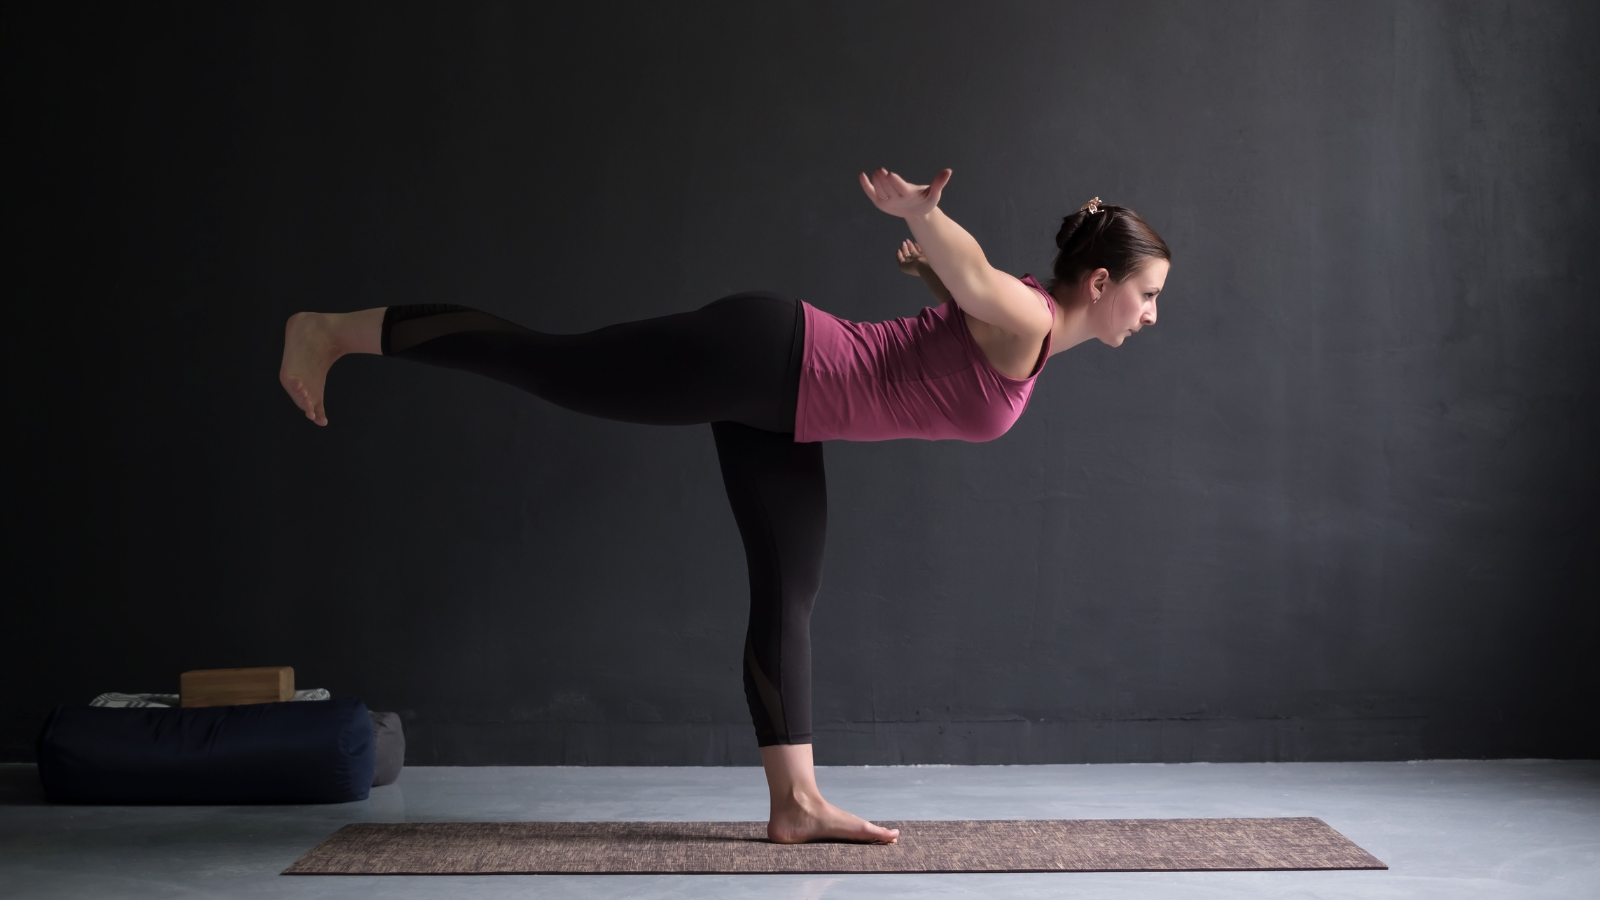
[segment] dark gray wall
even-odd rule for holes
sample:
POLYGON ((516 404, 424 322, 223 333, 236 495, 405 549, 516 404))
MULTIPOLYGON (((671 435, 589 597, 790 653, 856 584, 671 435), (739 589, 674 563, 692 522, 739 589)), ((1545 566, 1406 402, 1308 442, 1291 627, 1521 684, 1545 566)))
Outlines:
POLYGON ((1176 252, 1159 323, 1116 352, 1093 343, 1051 360, 1026 417, 998 442, 829 443, 830 543, 814 628, 819 760, 826 763, 1303 760, 1595 754, 1598 451, 1596 161, 1600 159, 1600 9, 1591 3, 1267 3, 583 4, 556 14, 539 5, 170 5, 11 14, 6 29, 5 609, 0 632, 0 759, 26 759, 46 709, 107 690, 170 691, 185 668, 293 664, 300 681, 404 713, 413 763, 749 763, 758 758, 739 683, 746 570, 706 427, 654 429, 582 418, 492 382, 377 357, 349 358, 331 374, 329 429, 304 422, 274 381, 284 318, 292 311, 454 300, 563 333, 681 310, 740 289, 773 288, 858 321, 911 315, 929 300, 891 261, 905 228, 860 197, 854 173, 882 163, 917 178, 953 166, 945 207, 1005 270, 1046 272, 1057 218, 1093 194, 1141 210, 1176 252))

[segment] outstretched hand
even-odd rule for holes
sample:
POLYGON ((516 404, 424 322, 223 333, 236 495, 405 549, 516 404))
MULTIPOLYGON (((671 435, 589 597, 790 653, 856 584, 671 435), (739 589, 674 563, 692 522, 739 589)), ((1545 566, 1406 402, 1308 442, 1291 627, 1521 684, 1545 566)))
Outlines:
POLYGON ((898 217, 905 218, 925 216, 938 206, 943 187, 950 181, 952 170, 947 168, 940 171, 929 185, 911 185, 896 174, 879 167, 870 177, 863 172, 859 176, 861 187, 879 210, 898 217))

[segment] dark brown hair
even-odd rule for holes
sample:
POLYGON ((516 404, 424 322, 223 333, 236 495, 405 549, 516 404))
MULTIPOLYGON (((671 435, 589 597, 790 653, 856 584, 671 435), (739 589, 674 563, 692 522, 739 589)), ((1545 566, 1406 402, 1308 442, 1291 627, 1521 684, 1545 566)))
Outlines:
POLYGON ((1098 212, 1091 214, 1085 209, 1065 217, 1056 237, 1059 252, 1052 268, 1056 285, 1075 285, 1087 274, 1099 268, 1107 269, 1112 280, 1119 283, 1136 273, 1152 259, 1171 260, 1170 251, 1161 237, 1133 210, 1118 206, 1100 206, 1098 212))

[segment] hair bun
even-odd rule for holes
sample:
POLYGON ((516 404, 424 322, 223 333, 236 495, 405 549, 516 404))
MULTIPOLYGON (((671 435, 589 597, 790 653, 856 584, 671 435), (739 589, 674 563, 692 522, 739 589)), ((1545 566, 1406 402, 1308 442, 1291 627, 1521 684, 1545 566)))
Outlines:
POLYGON ((1073 237, 1084 224, 1093 216, 1109 209, 1097 195, 1082 205, 1077 212, 1071 215, 1064 217, 1062 225, 1056 236, 1056 244, 1058 248, 1064 250, 1073 237))
POLYGON ((1055 239, 1058 249, 1065 249, 1073 236, 1087 218, 1086 214, 1081 210, 1075 213, 1064 217, 1055 239))
POLYGON ((1059 253, 1052 267, 1054 284, 1079 285, 1086 274, 1101 270, 1108 272, 1112 280, 1121 283, 1154 259, 1171 260, 1171 254, 1165 243, 1135 211, 1119 205, 1107 204, 1098 197, 1093 197, 1072 214, 1064 218, 1055 239, 1059 253))

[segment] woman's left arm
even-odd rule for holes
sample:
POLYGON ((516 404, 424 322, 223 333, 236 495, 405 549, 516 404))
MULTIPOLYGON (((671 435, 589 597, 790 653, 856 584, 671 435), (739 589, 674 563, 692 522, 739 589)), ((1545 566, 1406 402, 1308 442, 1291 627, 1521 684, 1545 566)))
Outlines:
POLYGON ((1035 292, 1013 276, 992 268, 976 240, 938 208, 940 196, 952 173, 948 168, 940 172, 929 186, 910 185, 895 174, 880 168, 870 177, 860 174, 861 187, 878 209, 906 220, 929 266, 950 293, 955 302, 974 317, 1018 336, 1042 338, 1054 326, 1051 314, 1035 292))
POLYGON ((911 240, 905 240, 897 251, 897 263, 902 272, 919 277, 941 305, 945 303, 956 303, 952 295, 926 261, 919 246, 911 240))

